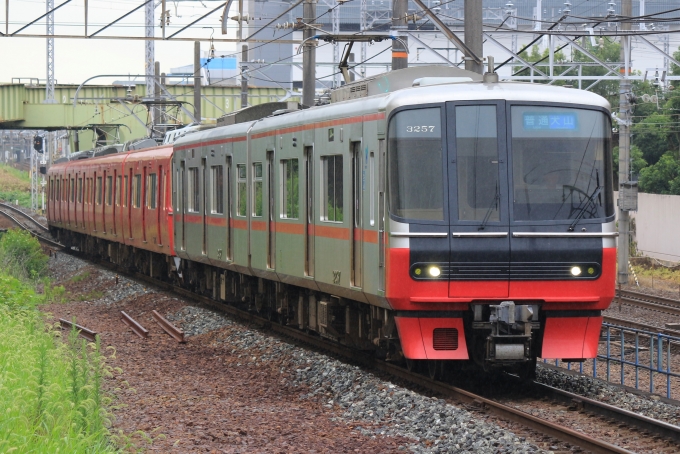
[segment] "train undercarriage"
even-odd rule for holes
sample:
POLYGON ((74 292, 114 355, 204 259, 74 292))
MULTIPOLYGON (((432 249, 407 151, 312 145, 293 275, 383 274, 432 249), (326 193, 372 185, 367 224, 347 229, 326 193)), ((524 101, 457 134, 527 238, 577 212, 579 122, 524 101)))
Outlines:
POLYGON ((269 280, 197 262, 172 257, 68 230, 53 227, 50 232, 68 248, 73 248, 89 258, 108 261, 131 271, 135 271, 182 287, 208 297, 258 314, 269 320, 316 334, 323 338, 366 351, 373 351, 378 356, 388 361, 403 363, 410 370, 416 370, 433 378, 443 378, 453 371, 481 368, 487 371, 502 369, 517 373, 523 378, 532 378, 535 374, 536 360, 540 339, 541 322, 537 319, 540 307, 536 305, 516 305, 510 301, 494 304, 472 304, 463 317, 470 360, 409 360, 403 354, 395 321, 395 311, 328 294, 269 280))

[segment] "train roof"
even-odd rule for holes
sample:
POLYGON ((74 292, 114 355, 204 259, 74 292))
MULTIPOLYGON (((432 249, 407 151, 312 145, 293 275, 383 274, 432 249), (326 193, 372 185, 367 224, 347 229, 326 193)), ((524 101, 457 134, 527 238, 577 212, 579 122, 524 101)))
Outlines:
POLYGON ((179 139, 174 145, 184 148, 200 144, 205 145, 218 138, 243 136, 251 128, 253 133, 285 128, 292 125, 309 124, 350 116, 356 116, 379 112, 389 113, 398 107, 434 104, 450 101, 488 101, 503 100, 517 102, 567 104, 596 107, 610 111, 611 107, 606 99, 594 93, 583 90, 543 84, 519 82, 484 82, 480 75, 456 68, 436 66, 421 66, 397 71, 350 84, 342 88, 344 95, 335 97, 336 101, 329 104, 248 121, 197 133, 179 139))

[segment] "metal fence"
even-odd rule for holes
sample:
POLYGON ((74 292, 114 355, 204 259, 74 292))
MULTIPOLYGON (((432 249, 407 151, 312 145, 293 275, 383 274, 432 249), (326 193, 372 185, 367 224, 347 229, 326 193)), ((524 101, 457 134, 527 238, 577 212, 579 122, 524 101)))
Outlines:
MULTIPOLYGON (((628 386, 633 386, 637 389, 644 389, 648 388, 651 393, 663 394, 664 389, 666 397, 671 398, 673 389, 680 392, 680 337, 674 337, 669 335, 603 323, 601 334, 598 356, 590 361, 575 363, 567 362, 566 366, 567 370, 577 370, 582 374, 605 379, 610 382, 616 382, 628 386)), ((555 360, 555 365, 560 366, 560 360, 555 360)), ((544 359, 545 364, 552 360, 544 359)))

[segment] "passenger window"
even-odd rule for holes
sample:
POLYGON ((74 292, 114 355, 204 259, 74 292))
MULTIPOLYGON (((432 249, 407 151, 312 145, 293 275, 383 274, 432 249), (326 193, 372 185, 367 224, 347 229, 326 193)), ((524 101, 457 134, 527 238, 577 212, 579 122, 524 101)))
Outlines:
POLYGON ((237 167, 238 174, 237 177, 237 185, 238 199, 237 216, 247 216, 247 200, 246 177, 246 166, 243 164, 238 164, 237 167))
POLYGON ((339 222, 343 222, 343 159, 342 155, 334 155, 321 158, 322 169, 321 176, 322 178, 321 185, 323 193, 321 199, 322 207, 321 205, 322 220, 326 221, 339 222))
POLYGON ((97 205, 101 205, 102 203, 102 177, 97 177, 96 184, 96 194, 97 205))
POLYGON ((121 205, 121 183, 122 179, 120 175, 117 177, 116 196, 115 194, 116 201, 116 205, 119 206, 121 205))
POLYGON ((141 207, 141 174, 135 174, 133 180, 132 190, 133 204, 133 208, 137 208, 141 207))
POLYGON ((113 205, 112 204, 112 198, 113 186, 112 181, 113 183, 113 177, 111 176, 107 176, 106 185, 106 195, 107 193, 106 200, 106 204, 109 206, 113 205))
POLYGON ((188 191, 187 198, 187 212, 199 212, 200 208, 200 194, 198 168, 190 168, 188 172, 188 183, 187 187, 188 191))
POLYGON ((212 203, 211 212, 215 214, 224 214, 224 187, 223 166, 211 166, 212 184, 212 203))
POLYGON ((156 209, 157 205, 157 173, 152 173, 147 176, 147 189, 146 187, 147 200, 146 204, 149 209, 156 209))
POLYGON ((253 215, 255 217, 259 217, 263 216, 263 167, 261 162, 259 163, 254 163, 253 166, 253 215))
POLYGON ((288 160, 281 160, 282 179, 283 187, 281 193, 281 217, 288 219, 297 219, 299 216, 299 174, 298 159, 290 159, 288 160))
POLYGON ((78 194, 78 203, 82 203, 83 199, 83 178, 78 178, 78 186, 77 190, 78 194))

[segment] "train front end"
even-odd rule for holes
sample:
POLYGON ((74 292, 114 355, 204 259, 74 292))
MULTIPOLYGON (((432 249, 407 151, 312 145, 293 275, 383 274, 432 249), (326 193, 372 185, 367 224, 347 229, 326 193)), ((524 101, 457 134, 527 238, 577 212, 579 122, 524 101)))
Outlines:
POLYGON ((616 261, 610 114, 608 102, 594 94, 571 89, 524 84, 472 83, 426 87, 391 103, 387 129, 387 201, 386 296, 394 311, 403 354, 408 359, 437 360, 473 360, 486 368, 501 366, 533 367, 537 357, 579 360, 596 356, 603 311, 614 297, 616 261))

